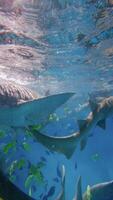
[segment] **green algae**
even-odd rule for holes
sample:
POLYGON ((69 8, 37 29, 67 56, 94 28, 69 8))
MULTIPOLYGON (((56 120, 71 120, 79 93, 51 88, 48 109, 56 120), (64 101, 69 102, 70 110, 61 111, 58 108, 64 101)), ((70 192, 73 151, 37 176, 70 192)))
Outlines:
POLYGON ((16 141, 13 141, 7 144, 3 147, 3 152, 6 154, 12 149, 16 150, 16 141))
POLYGON ((16 171, 15 170, 19 169, 17 170, 20 170, 25 167, 26 163, 26 161, 22 158, 23 159, 13 161, 8 170, 10 176, 11 178, 12 174, 16 171))
POLYGON ((23 149, 26 151, 30 151, 31 147, 27 142, 23 142, 22 145, 23 149))
POLYGON ((29 188, 30 190, 30 187, 34 180, 37 184, 43 184, 44 182, 44 177, 41 171, 42 169, 45 165, 43 162, 39 162, 37 166, 36 166, 32 164, 29 170, 29 174, 25 181, 25 188, 29 188))
POLYGON ((4 131, 0 130, 0 139, 6 136, 6 133, 4 131))
POLYGON ((86 196, 87 199, 85 200, 92 200, 91 188, 88 184, 86 192, 87 198, 86 196))

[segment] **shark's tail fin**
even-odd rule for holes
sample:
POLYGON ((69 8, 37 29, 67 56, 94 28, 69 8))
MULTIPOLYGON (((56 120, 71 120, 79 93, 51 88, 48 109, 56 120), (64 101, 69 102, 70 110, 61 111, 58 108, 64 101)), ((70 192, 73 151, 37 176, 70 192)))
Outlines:
POLYGON ((77 183, 77 192, 76 197, 75 196, 73 200, 83 200, 82 195, 81 181, 81 176, 80 176, 77 183))
POLYGON ((71 97, 75 94, 73 93, 63 93, 61 94, 53 95, 46 97, 34 100, 18 105, 16 109, 17 109, 18 114, 24 116, 24 119, 26 123, 26 126, 32 125, 36 125, 40 123, 47 123, 47 121, 49 117, 50 114, 52 113, 63 104, 71 97))
POLYGON ((49 149, 50 151, 55 152, 62 153, 69 159, 73 154, 75 150, 76 146, 76 138, 74 138, 74 135, 72 135, 64 137, 57 137, 49 136, 45 135, 34 129, 32 128, 34 127, 29 127, 29 131, 30 130, 32 135, 34 136, 37 141, 49 149))

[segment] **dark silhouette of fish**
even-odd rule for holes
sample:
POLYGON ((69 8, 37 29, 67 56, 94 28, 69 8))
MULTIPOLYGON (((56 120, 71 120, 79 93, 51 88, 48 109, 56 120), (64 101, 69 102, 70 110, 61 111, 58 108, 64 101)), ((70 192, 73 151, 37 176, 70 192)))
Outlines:
POLYGON ((94 46, 107 39, 109 39, 113 38, 113 27, 110 27, 110 28, 101 32, 97 35, 93 37, 90 39, 86 39, 85 41, 85 45, 86 47, 90 47, 94 46))
POLYGON ((52 186, 49 190, 47 194, 43 197, 43 200, 47 200, 48 198, 53 196, 55 192, 55 186, 52 186))

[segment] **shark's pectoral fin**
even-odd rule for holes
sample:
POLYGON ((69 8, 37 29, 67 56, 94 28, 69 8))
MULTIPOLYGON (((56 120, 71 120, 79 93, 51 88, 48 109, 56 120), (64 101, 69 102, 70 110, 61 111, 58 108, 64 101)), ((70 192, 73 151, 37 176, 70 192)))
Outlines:
POLYGON ((51 114, 63 104, 70 98, 75 94, 73 93, 64 93, 60 94, 53 95, 46 97, 38 99, 37 99, 23 103, 24 104, 19 104, 16 108, 17 112, 20 117, 20 115, 24 116, 25 121, 24 126, 26 122, 26 126, 40 124, 40 123, 44 123, 44 124, 49 122, 49 118, 50 114, 51 114))
POLYGON ((85 125, 86 123, 86 120, 77 120, 80 132, 85 125))
POLYGON ((106 123, 105 118, 104 120, 100 120, 97 124, 98 126, 105 130, 106 126, 106 123))
POLYGON ((29 126, 28 132, 29 130, 31 134, 39 143, 40 143, 47 148, 52 152, 64 153, 63 154, 67 157, 65 158, 70 159, 74 152, 76 148, 76 138, 72 136, 68 137, 69 136, 65 137, 58 137, 50 136, 42 134, 39 130, 35 129, 33 126, 29 126))
POLYGON ((83 138, 80 143, 80 149, 81 151, 84 150, 85 147, 87 143, 87 138, 83 138))
POLYGON ((77 183, 77 193, 76 198, 73 199, 79 200, 83 200, 82 195, 81 181, 81 176, 80 176, 77 183))

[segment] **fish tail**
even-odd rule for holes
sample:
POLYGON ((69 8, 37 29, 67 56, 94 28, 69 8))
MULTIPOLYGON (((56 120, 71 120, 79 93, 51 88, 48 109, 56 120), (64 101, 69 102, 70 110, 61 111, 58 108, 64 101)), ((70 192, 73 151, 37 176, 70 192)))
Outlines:
POLYGON ((71 136, 69 137, 54 137, 45 135, 36 130, 32 130, 31 128, 31 132, 34 138, 40 143, 50 150, 50 151, 55 152, 61 153, 65 155, 67 159, 70 159, 74 152, 76 147, 75 140, 75 138, 71 136))

